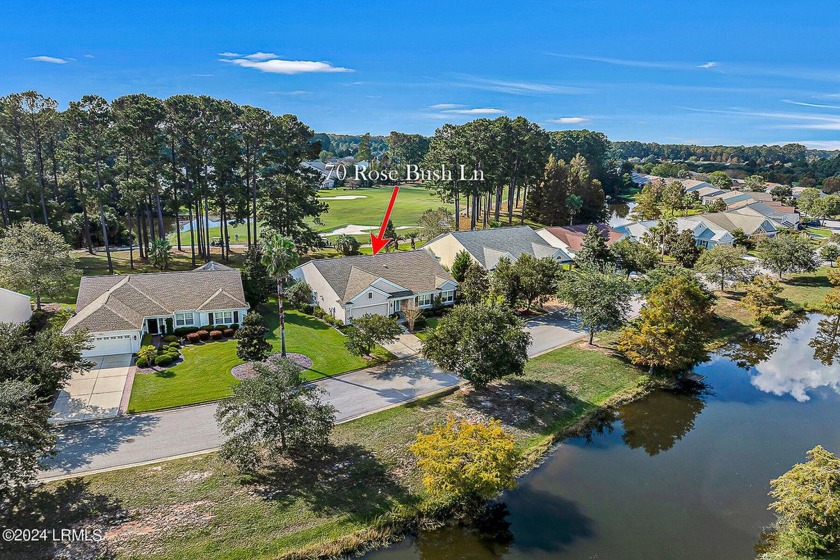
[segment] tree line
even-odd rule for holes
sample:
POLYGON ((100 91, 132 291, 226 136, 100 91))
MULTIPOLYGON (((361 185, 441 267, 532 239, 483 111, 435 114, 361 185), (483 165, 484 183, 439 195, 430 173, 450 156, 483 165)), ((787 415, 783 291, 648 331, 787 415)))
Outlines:
MULTIPOLYGON (((192 223, 188 233, 176 228, 176 245, 189 244, 194 264, 197 259, 208 260, 213 242, 207 223, 211 212, 220 217, 221 239, 228 240, 228 222, 247 224, 249 246, 256 240, 258 220, 304 247, 317 245, 319 238, 306 221, 327 210, 316 198, 318 177, 298 164, 318 156, 320 144, 311 142, 313 131, 293 115, 274 116, 266 110, 205 96, 179 95, 163 100, 143 94, 126 95, 109 102, 97 95, 86 95, 60 112, 56 101, 32 90, 0 98, 0 221, 4 228, 24 220, 42 223, 93 253, 94 245, 104 245, 112 272, 109 247, 114 243, 131 244, 136 239, 140 258, 146 258, 154 241, 167 239, 164 214, 192 223)), ((220 243, 224 259, 228 257, 227 243, 220 243)))

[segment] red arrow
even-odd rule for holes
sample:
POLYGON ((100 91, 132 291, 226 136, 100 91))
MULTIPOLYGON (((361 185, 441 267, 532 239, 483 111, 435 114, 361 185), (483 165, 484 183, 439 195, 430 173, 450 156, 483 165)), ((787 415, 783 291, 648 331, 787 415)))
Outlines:
POLYGON ((374 236, 373 232, 370 233, 373 255, 375 255, 387 245, 393 239, 387 238, 383 238, 389 219, 392 210, 399 190, 399 186, 394 186, 392 194, 388 206, 379 231, 378 235, 374 236))

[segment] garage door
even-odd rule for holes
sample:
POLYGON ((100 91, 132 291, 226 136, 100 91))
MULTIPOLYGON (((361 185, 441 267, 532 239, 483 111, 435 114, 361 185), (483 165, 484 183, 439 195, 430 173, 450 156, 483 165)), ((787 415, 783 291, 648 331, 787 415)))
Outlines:
POLYGON ((92 336, 91 340, 93 347, 82 354, 84 357, 108 355, 119 354, 132 353, 132 348, 131 335, 116 335, 110 336, 102 335, 92 336))

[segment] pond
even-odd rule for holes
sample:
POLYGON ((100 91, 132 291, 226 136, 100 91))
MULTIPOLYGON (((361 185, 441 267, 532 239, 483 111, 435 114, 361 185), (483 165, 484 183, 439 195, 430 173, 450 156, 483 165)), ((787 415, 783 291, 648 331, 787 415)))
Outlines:
POLYGON ((587 436, 571 439, 558 446, 543 465, 520 480, 519 486, 499 499, 507 506, 509 527, 495 538, 483 537, 459 527, 427 532, 367 556, 368 560, 536 558, 589 559, 752 559, 761 531, 774 521, 768 509, 769 481, 804 459, 805 452, 818 444, 840 454, 840 349, 835 333, 840 319, 812 315, 787 333, 752 337, 741 344, 728 346, 694 371, 706 377, 702 387, 680 391, 658 391, 644 399, 620 408, 595 425, 587 436))
POLYGON ((630 222, 630 215, 637 204, 636 202, 632 201, 630 202, 625 202, 608 204, 607 206, 609 218, 608 223, 609 226, 614 228, 626 224, 630 222))

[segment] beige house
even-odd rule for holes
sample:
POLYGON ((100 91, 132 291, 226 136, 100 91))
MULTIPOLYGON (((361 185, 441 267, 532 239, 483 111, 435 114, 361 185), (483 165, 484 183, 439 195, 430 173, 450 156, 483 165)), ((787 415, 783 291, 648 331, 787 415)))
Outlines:
POLYGON ((82 277, 76 304, 76 314, 62 327, 65 333, 81 330, 88 330, 93 347, 83 353, 85 357, 138 352, 144 334, 164 334, 170 328, 240 324, 249 307, 245 300, 240 272, 218 263, 209 263, 193 271, 82 277))
POLYGON ((28 321, 32 315, 32 310, 30 302, 30 297, 23 294, 2 288, 0 288, 0 323, 22 324, 28 321))
POLYGON ((552 246, 544 239, 528 226, 496 228, 486 230, 454 231, 443 234, 431 240, 423 246, 423 250, 429 253, 441 264, 447 267, 451 267, 457 254, 465 250, 473 260, 489 271, 495 268, 501 258, 507 258, 513 262, 521 255, 526 253, 538 258, 548 257, 553 258, 564 264, 571 263, 572 259, 562 248, 552 246))
POLYGON ((313 305, 317 305, 344 324, 351 324, 353 319, 369 314, 388 316, 401 312, 405 305, 412 303, 421 308, 431 308, 435 298, 439 296, 444 305, 454 305, 457 284, 448 272, 432 257, 423 250, 409 252, 381 253, 375 256, 364 255, 331 259, 312 260, 294 269, 291 274, 296 280, 305 281, 313 291, 313 305))

